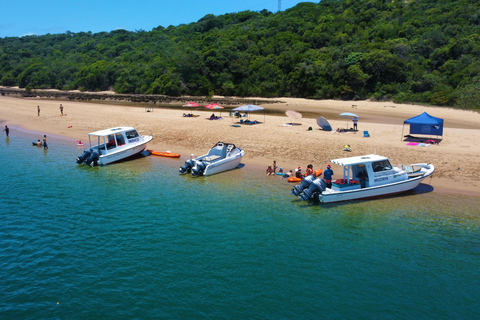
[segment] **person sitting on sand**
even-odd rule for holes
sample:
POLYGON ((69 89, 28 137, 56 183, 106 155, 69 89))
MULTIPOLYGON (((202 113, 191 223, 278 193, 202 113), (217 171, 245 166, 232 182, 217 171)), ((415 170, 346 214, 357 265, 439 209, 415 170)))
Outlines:
POLYGON ((280 166, 278 173, 284 173, 283 170, 282 166, 281 168, 280 166))
POLYGON ((271 166, 269 165, 266 170, 266 175, 273 175, 274 173, 274 172, 271 166))

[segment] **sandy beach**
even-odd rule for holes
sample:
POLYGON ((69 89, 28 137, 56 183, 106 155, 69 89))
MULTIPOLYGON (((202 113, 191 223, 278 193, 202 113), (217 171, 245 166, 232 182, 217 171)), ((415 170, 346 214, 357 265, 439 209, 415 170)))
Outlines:
MULTIPOLYGON (((246 165, 245 170, 255 169, 262 173, 275 159, 278 166, 288 170, 301 166, 304 170, 310 162, 316 168, 324 169, 331 159, 376 153, 388 156, 394 165, 424 162, 433 163, 437 169, 433 178, 423 181, 434 186, 434 192, 480 195, 480 149, 477 144, 480 139, 480 113, 456 110, 450 108, 430 107, 389 102, 313 100, 290 98, 275 98, 279 103, 266 103, 262 106, 269 110, 278 110, 278 115, 267 115, 262 112, 250 113, 250 120, 258 120, 261 124, 232 127, 239 120, 229 116, 229 111, 221 111, 223 119, 211 121, 207 119, 213 112, 219 117, 219 110, 209 110, 205 108, 162 108, 154 106, 152 112, 146 112, 146 104, 126 105, 89 102, 50 100, 39 98, 21 98, 0 95, 0 115, 2 130, 6 124, 10 127, 10 138, 14 138, 17 128, 43 134, 61 136, 73 140, 88 140, 88 133, 101 129, 119 126, 132 126, 144 134, 153 134, 154 139, 147 148, 163 151, 169 150, 181 154, 183 159, 187 159, 191 153, 202 155, 218 141, 232 142, 247 152, 243 161, 246 165), (407 125, 403 125, 404 120, 418 115, 425 111, 431 115, 445 120, 443 140, 439 144, 425 147, 407 145, 402 136, 409 133, 407 125), (352 120, 338 116, 344 112, 351 112, 359 115, 358 132, 337 133, 320 130, 316 122, 317 116, 324 116, 334 129, 352 127, 352 120), (304 116, 299 119, 288 118, 285 114, 286 109, 301 112, 304 116), (352 152, 341 151, 345 145, 351 145, 352 152), (189 112, 200 116, 196 117, 182 117, 189 112), (369 138, 363 137, 363 130, 371 133, 369 138), (60 112, 60 103, 64 106, 64 117, 60 112), (286 123, 295 123, 295 126, 285 126, 286 123), (37 116, 37 105, 41 110, 37 116), (313 130, 307 131, 310 126, 313 130)), ((333 166, 336 178, 341 176, 340 167, 333 166)))

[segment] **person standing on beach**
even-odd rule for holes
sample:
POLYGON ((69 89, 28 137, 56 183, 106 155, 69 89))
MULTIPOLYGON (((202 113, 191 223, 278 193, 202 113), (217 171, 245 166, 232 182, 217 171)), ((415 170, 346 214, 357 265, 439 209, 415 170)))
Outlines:
POLYGON ((7 139, 9 136, 9 129, 7 125, 5 125, 5 129, 3 130, 6 134, 7 139))
POLYGON ((273 168, 273 173, 276 174, 277 166, 275 159, 273 162, 272 170, 273 168))
POLYGON ((63 116, 63 106, 61 103, 59 108, 60 108, 61 115, 63 116))
POLYGON ((324 180, 326 184, 327 187, 330 188, 332 187, 332 182, 333 170, 331 170, 331 166, 329 165, 327 165, 327 169, 323 172, 324 176, 324 180))
POLYGON ((40 107, 38 104, 37 109, 38 116, 40 116, 40 107))
POLYGON ((359 118, 355 117, 353 119, 353 127, 354 131, 358 131, 357 126, 358 119, 359 118))
POLYGON ((48 148, 46 139, 46 135, 44 135, 43 141, 43 145, 44 149, 47 149, 48 148))

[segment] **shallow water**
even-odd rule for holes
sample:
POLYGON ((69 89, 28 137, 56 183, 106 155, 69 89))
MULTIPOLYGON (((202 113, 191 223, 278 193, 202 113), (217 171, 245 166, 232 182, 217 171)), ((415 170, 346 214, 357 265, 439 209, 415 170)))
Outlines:
POLYGON ((149 156, 105 167, 93 168, 76 165, 75 158, 83 151, 70 141, 51 138, 48 151, 32 147, 27 133, 0 140, 0 159, 3 187, 0 191, 0 249, 0 314, 5 318, 17 319, 56 318, 192 318, 206 319, 229 318, 270 319, 315 318, 472 318, 479 313, 480 221, 478 214, 479 198, 440 194, 425 185, 413 192, 391 198, 319 206, 299 201, 288 193, 291 186, 279 177, 266 177, 246 164, 244 168, 205 178, 179 177, 177 169, 184 160, 149 156))

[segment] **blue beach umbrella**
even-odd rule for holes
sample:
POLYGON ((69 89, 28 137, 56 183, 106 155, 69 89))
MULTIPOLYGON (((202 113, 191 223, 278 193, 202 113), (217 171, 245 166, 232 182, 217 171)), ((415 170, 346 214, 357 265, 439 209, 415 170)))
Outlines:
MULTIPOLYGON (((264 110, 264 108, 256 105, 249 104, 240 107, 234 108, 233 111, 240 111, 249 112, 255 111, 264 110)), ((265 121, 265 113, 264 115, 264 123, 265 121)))
MULTIPOLYGON (((357 118, 358 120, 359 116, 353 113, 349 112, 344 112, 346 113, 341 113, 340 116, 342 117, 353 118, 357 118)), ((347 123, 347 130, 348 128, 348 121, 347 123)))

